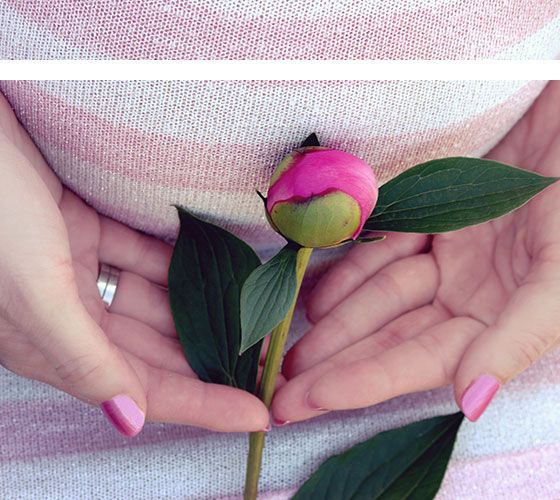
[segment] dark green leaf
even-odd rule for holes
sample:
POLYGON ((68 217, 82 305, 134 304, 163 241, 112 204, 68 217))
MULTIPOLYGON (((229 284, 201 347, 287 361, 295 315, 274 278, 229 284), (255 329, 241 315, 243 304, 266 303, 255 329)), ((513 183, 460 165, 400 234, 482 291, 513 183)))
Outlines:
POLYGON ((295 495, 293 500, 341 500, 376 499, 393 500, 410 499, 427 500, 435 497, 443 479, 457 433, 463 419, 463 413, 458 413, 424 420, 396 429, 383 432, 339 455, 334 456, 325 461, 295 495))
POLYGON ((303 141, 300 147, 303 147, 320 146, 320 144, 317 136, 316 133, 312 133, 303 141))
POLYGON ((364 230, 428 233, 437 233, 450 231, 477 224, 502 216, 522 205, 545 188, 555 182, 557 178, 544 177, 532 172, 489 160, 475 158, 455 157, 434 160, 413 167, 382 186, 379 191, 379 198, 373 213, 366 222, 364 230))
POLYGON ((240 317, 240 296, 242 285, 253 270, 261 264, 259 258, 249 246, 227 231, 197 218, 177 206, 181 225, 179 235, 175 245, 169 271, 169 298, 176 329, 186 357, 191 367, 203 381, 229 385, 254 392, 261 345, 257 344, 243 355, 239 356, 241 338, 240 317))
POLYGON ((241 353, 261 340, 275 327, 283 320, 294 301, 297 285, 296 271, 297 247, 291 243, 284 247, 270 260, 253 271, 244 283, 241 293, 241 322, 242 330, 241 353))

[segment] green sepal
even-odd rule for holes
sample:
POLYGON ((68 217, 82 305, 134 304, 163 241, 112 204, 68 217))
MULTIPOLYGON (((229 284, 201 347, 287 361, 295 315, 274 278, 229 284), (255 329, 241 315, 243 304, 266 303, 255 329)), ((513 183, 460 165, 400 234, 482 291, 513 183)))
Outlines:
POLYGON ((317 146, 321 146, 318 137, 315 133, 311 133, 301 144, 301 148, 317 146))
POLYGON ((360 222, 360 208, 357 202, 349 195, 340 191, 333 191, 301 201, 290 200, 276 203, 273 207, 270 216, 279 233, 302 246, 312 248, 331 247, 351 238, 358 229, 360 222))

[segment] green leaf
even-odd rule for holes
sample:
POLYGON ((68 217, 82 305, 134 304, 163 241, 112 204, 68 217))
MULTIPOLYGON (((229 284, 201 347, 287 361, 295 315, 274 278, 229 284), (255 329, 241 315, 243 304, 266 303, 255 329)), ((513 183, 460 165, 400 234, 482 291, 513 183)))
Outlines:
POLYGON ((303 147, 320 146, 319 140, 316 134, 317 133, 312 133, 303 141, 300 147, 303 148, 303 147))
POLYGON ((249 246, 226 230, 196 218, 181 207, 177 207, 180 220, 180 231, 173 253, 168 276, 169 298, 176 329, 185 355, 191 367, 203 381, 228 385, 254 392, 261 344, 255 345, 243 355, 239 356, 241 338, 240 315, 240 296, 242 285, 253 270, 261 264, 259 258, 249 246))
POLYGON ((463 420, 463 414, 459 413, 436 417, 413 423, 403 427, 383 432, 339 455, 333 456, 323 463, 294 496, 292 500, 340 500, 377 499, 392 500, 411 499, 426 500, 435 497, 443 479, 459 427, 463 420))
POLYGON ((493 161, 475 158, 454 157, 434 160, 413 167, 382 186, 379 191, 379 197, 373 213, 365 223, 364 230, 428 233, 437 233, 450 231, 481 223, 501 216, 517 208, 558 179, 539 175, 532 172, 493 161))
POLYGON ((296 266, 298 246, 289 244, 284 247, 269 261, 255 269, 244 283, 241 293, 241 326, 242 330, 241 353, 262 339, 283 320, 294 301, 297 287, 296 266))
POLYGON ((360 243, 374 242, 378 242, 382 241, 386 239, 386 235, 378 236, 373 236, 369 237, 365 235, 364 236, 360 235, 355 241, 356 241, 360 243))

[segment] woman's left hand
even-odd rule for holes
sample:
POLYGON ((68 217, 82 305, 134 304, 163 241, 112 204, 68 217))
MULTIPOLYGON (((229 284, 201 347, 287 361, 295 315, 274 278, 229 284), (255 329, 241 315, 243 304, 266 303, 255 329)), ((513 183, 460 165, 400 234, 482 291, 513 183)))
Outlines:
POLYGON ((59 182, 0 92, 0 365, 21 376, 47 383, 83 401, 100 406, 116 428, 127 436, 137 435, 146 420, 193 425, 220 431, 257 431, 268 427, 269 411, 258 398, 240 389, 201 381, 186 361, 176 334, 166 288, 172 248, 165 243, 100 214, 59 182), (113 302, 106 307, 99 293, 97 282, 101 262, 122 269, 113 302))
MULTIPOLYGON (((560 183, 549 188, 525 206, 509 215, 488 223, 433 237, 422 235, 390 234, 384 242, 358 245, 320 281, 310 297, 308 315, 314 326, 288 353, 283 372, 289 380, 276 394, 272 409, 274 418, 278 423, 308 419, 330 410, 352 409, 369 406, 402 394, 431 389, 453 384, 457 403, 470 420, 477 420, 498 389, 560 343, 560 183)), ((530 169, 547 176, 560 176, 560 81, 548 86, 523 118, 489 155, 492 159, 530 169)))

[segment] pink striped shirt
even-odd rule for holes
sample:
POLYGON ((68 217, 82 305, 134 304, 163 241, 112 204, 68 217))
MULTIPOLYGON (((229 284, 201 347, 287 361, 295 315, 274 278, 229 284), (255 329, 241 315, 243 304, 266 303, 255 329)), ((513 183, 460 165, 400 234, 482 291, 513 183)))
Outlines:
POLYGON ((71 58, 88 59, 434 59, 534 59, 555 57, 558 52, 557 42, 550 44, 558 29, 560 6, 558 0, 395 0, 337 0, 307 1, 247 0, 96 0, 38 0, 32 1, 2 0, 0 9, 3 17, 1 39, 4 50, 3 57, 27 59, 71 58))
MULTIPOLYGON (((317 132, 324 144, 350 151, 373 165, 382 183, 417 162, 448 155, 483 155, 507 133, 541 91, 545 82, 443 82, 439 81, 359 82, 141 82, 3 81, 0 88, 60 179, 99 211, 161 238, 173 238, 178 225, 171 204, 179 203, 239 234, 266 256, 281 242, 268 228, 255 188, 266 191, 266 182, 279 159, 310 132, 317 132)), ((560 1, 542 0, 432 0, 285 2, 274 0, 211 0, 33 1, 0 0, 0 58, 447 58, 555 58, 560 52, 560 1)), ((237 498, 241 492, 246 449, 245 435, 222 435, 188 427, 148 424, 139 437, 129 441, 114 434, 96 410, 41 384, 0 371, 0 490, 4 499, 83 498, 237 498)), ((516 498, 560 499, 560 429, 557 403, 560 399, 559 353, 547 356, 507 386, 476 425, 464 425, 439 497, 445 499, 516 498)), ((274 430, 269 437, 262 477, 263 498, 285 499, 326 458, 379 431, 428 416, 457 410, 450 389, 404 396, 364 410, 333 414, 305 423, 274 430)), ((302 310, 296 312, 294 337, 306 330, 302 310)), ((322 252, 319 260, 326 264, 339 254, 322 252)))

